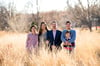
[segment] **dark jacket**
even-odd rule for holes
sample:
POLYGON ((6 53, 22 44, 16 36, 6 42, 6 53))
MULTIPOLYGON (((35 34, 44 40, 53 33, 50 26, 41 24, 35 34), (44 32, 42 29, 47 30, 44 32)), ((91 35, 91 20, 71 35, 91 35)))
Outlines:
POLYGON ((62 43, 61 38, 61 34, 62 32, 58 30, 56 30, 56 35, 54 40, 53 34, 53 30, 51 30, 47 32, 47 39, 49 42, 49 44, 50 46, 55 45, 56 47, 60 47, 61 43, 62 43))

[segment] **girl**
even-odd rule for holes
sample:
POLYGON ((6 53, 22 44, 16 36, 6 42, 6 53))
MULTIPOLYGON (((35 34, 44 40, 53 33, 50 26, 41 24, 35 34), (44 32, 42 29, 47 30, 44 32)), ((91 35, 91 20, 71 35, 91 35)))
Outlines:
POLYGON ((35 26, 31 26, 30 31, 30 32, 27 37, 26 46, 27 50, 31 53, 32 53, 33 48, 35 52, 38 46, 38 34, 36 34, 36 30, 35 26))

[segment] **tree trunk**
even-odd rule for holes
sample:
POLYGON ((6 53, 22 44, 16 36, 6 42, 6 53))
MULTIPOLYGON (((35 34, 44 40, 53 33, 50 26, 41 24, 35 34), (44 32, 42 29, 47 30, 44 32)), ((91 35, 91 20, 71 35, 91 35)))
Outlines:
POLYGON ((92 23, 90 21, 88 25, 90 32, 92 32, 92 23))
POLYGON ((98 27, 98 19, 96 22, 96 30, 98 30, 97 25, 98 27))
POLYGON ((97 31, 97 27, 96 25, 96 29, 97 31))

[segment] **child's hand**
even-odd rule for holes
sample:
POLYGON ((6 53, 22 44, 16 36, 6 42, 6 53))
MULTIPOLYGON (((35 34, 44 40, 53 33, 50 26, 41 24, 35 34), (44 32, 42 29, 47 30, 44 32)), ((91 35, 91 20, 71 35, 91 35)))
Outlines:
POLYGON ((67 41, 64 43, 67 45, 70 43, 67 41))
POLYGON ((68 43, 68 45, 71 45, 71 43, 68 43))
POLYGON ((63 43, 63 45, 68 45, 65 43, 63 43))
POLYGON ((47 39, 46 44, 49 44, 49 41, 47 39))
POLYGON ((57 47, 54 45, 52 45, 52 49, 55 49, 57 47))

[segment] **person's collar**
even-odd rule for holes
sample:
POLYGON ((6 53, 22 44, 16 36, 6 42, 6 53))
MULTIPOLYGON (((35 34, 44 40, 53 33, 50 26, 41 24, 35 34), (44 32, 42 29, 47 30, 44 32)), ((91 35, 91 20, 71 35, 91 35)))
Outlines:
POLYGON ((65 40, 70 40, 71 38, 72 37, 68 38, 69 39, 65 38, 67 39, 65 40))
POLYGON ((52 29, 52 31, 56 31, 56 29, 52 29))

